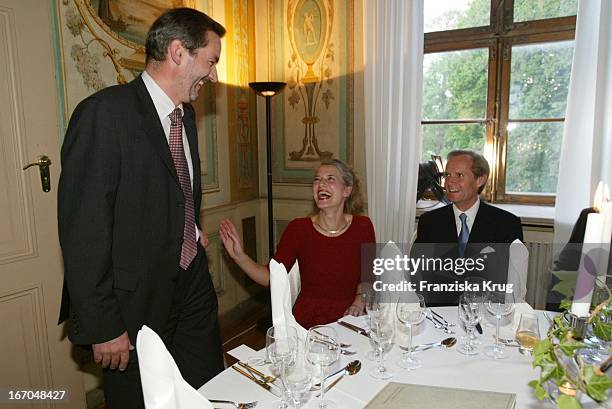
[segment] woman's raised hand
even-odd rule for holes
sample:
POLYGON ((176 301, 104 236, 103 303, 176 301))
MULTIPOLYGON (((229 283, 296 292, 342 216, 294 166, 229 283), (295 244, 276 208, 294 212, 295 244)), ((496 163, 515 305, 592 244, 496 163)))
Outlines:
POLYGON ((243 244, 239 234, 236 228, 232 222, 228 219, 223 219, 220 223, 220 229, 219 231, 221 239, 230 257, 236 261, 240 259, 245 254, 243 244))
POLYGON ((269 286, 269 271, 267 266, 259 265, 244 252, 244 246, 236 228, 232 222, 227 219, 223 219, 220 223, 219 233, 225 248, 229 255, 248 276, 256 282, 264 286, 269 286))

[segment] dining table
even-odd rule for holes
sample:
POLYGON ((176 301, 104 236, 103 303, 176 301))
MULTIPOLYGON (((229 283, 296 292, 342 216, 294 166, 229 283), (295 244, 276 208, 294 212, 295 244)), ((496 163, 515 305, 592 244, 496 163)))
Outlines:
MULTIPOLYGON (((368 374, 378 363, 367 358, 367 353, 373 349, 370 338, 336 323, 328 324, 336 330, 340 342, 351 345, 346 350, 355 351, 355 355, 341 355, 334 368, 339 368, 354 360, 361 360, 362 367, 359 373, 345 377, 326 393, 326 399, 334 401, 338 409, 355 409, 364 408, 386 384, 392 382, 516 394, 516 409, 531 409, 554 406, 538 400, 528 382, 539 378, 539 370, 532 367, 533 357, 528 354, 521 354, 518 347, 505 345, 507 357, 503 359, 490 358, 484 354, 484 347, 495 343, 495 326, 492 321, 483 319, 482 334, 475 333, 480 351, 477 355, 470 356, 459 353, 457 346, 449 348, 436 348, 414 353, 422 363, 421 367, 413 370, 403 369, 396 365, 404 351, 400 346, 407 337, 395 337, 397 341, 384 356, 385 367, 394 375, 389 380, 377 380, 368 374)), ((230 367, 222 372, 197 390, 208 399, 220 399, 241 402, 257 401, 257 409, 272 408, 279 398, 230 367)), ((455 334, 451 335, 434 326, 429 320, 424 320, 413 333, 413 345, 436 342, 451 336, 461 338, 465 333, 458 316, 457 307, 435 307, 435 311, 451 324, 455 334)), ((228 352, 240 361, 246 362, 258 356, 265 358, 265 349, 257 351, 243 345, 228 352)), ((549 318, 555 314, 537 310, 540 336, 545 336, 549 325, 549 318)), ((519 322, 510 318, 502 329, 502 334, 513 334, 512 323, 519 322)), ((271 367, 265 364, 255 367, 262 372, 271 375, 271 367)), ((367 322, 363 317, 343 317, 352 323, 367 322)), ((308 408, 318 392, 311 392, 310 401, 304 407, 308 408)), ((278 379, 277 384, 283 386, 278 379)), ((212 405, 216 407, 232 407, 212 405)))

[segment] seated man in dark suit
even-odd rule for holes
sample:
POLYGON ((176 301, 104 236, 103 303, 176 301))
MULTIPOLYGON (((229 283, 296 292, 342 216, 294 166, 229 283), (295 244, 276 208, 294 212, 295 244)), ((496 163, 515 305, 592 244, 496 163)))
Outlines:
MULTIPOLYGON (((507 283, 508 255, 509 245, 495 245, 499 243, 510 243, 516 239, 524 240, 520 218, 508 212, 481 201, 478 195, 483 191, 489 176, 489 164, 481 154, 466 150, 459 150, 448 153, 445 174, 445 187, 447 196, 452 204, 427 212, 420 216, 415 244, 412 253, 413 257, 424 255, 428 257, 435 257, 456 260, 462 258, 481 258, 486 260, 484 269, 469 271, 458 269, 454 271, 420 271, 416 277, 416 282, 425 280, 429 282, 448 282, 463 281, 470 276, 479 277, 498 283, 507 283)), ((432 294, 428 297, 431 304, 455 304, 461 291, 451 293, 447 292, 432 294)), ((421 291, 426 295, 432 291, 421 291)))

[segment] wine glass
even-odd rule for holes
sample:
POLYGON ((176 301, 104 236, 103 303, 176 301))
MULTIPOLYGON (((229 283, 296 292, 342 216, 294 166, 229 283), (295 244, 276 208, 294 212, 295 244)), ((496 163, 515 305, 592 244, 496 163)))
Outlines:
POLYGON ((519 351, 523 354, 531 354, 536 344, 540 339, 538 316, 533 313, 522 313, 518 327, 515 335, 516 339, 519 344, 519 351))
MULTIPOLYGON (((480 303, 483 309, 481 312, 481 319, 484 312, 484 304, 487 298, 487 293, 483 289, 485 278, 477 276, 473 276, 465 278, 466 289, 464 293, 467 296, 475 300, 474 302, 480 303)), ((476 332, 472 330, 471 332, 461 336, 460 339, 463 342, 467 341, 467 338, 469 338, 472 345, 477 345, 481 344, 481 340, 476 337, 476 332)), ((475 325, 476 327, 480 322, 475 325)))
POLYGON ((470 293, 459 296, 458 313, 460 320, 464 322, 467 334, 466 341, 458 350, 461 353, 468 355, 474 355, 478 354, 478 348, 472 343, 472 337, 476 324, 478 324, 482 318, 482 299, 475 297, 470 293))
POLYGON ((338 337, 336 332, 333 328, 323 325, 319 325, 311 328, 308 332, 306 342, 306 359, 316 368, 320 375, 321 392, 319 401, 316 407, 323 409, 332 409, 336 407, 335 403, 325 399, 325 385, 324 385, 327 368, 333 365, 339 358, 341 351, 340 345, 337 341, 338 337))
MULTIPOLYGON (((368 321, 372 327, 372 322, 377 322, 379 318, 383 312, 383 304, 381 301, 381 293, 373 290, 374 289, 369 289, 364 293, 365 305, 366 312, 368 316, 368 321)), ((373 361, 377 360, 377 349, 373 342, 372 343, 373 349, 367 352, 366 359, 373 361)))
POLYGON ((386 314, 380 314, 377 318, 373 318, 371 322, 370 337, 376 347, 377 366, 370 371, 370 375, 376 379, 384 380, 390 378, 394 375, 384 366, 384 353, 390 351, 394 332, 394 325, 393 320, 389 318, 386 314))
POLYGON ((515 305, 514 298, 514 294, 501 291, 492 291, 488 296, 486 306, 487 310, 496 318, 496 333, 495 344, 485 348, 485 354, 490 357, 497 359, 503 359, 508 356, 504 349, 501 345, 499 339, 499 331, 501 319, 509 315, 513 312, 515 305))
POLYGON ((312 385, 312 368, 305 359, 304 354, 299 354, 291 365, 284 365, 281 378, 291 404, 293 408, 301 408, 303 402, 306 401, 312 385))
POLYGON ((412 331, 413 325, 417 325, 425 319, 427 312, 424 299, 422 295, 414 293, 410 296, 414 299, 406 300, 399 300, 396 306, 396 315, 401 324, 408 328, 409 334, 408 350, 402 354, 402 359, 397 362, 399 367, 411 370, 416 369, 422 366, 421 361, 413 356, 412 345, 412 331))
MULTIPOLYGON (((266 350, 268 358, 274 366, 277 373, 281 374, 285 365, 291 365, 295 360, 298 343, 297 331, 294 327, 282 325, 276 325, 268 329, 266 335, 266 350)), ((287 409, 288 406, 284 399, 284 392, 275 406, 276 409, 287 409)))

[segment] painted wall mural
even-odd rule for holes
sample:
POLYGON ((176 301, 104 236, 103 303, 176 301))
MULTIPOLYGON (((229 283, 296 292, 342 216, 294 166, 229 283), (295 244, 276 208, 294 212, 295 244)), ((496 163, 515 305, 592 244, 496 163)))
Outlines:
MULTIPOLYGON (((60 104, 64 129, 72 112, 78 103, 87 96, 110 85, 125 83, 137 77, 144 68, 145 62, 144 43, 148 29, 157 16, 167 9, 175 7, 196 7, 196 0, 55 0, 56 53, 58 60, 60 104)), ((200 98, 193 104, 196 111, 200 149, 203 189, 205 193, 219 191, 219 186, 217 152, 216 97, 214 85, 208 84, 200 93, 200 98)), ((206 12, 207 7, 198 7, 206 12)))
POLYGON ((226 28, 228 32, 226 40, 227 77, 228 131, 230 154, 230 167, 231 197, 232 201, 247 200, 258 197, 257 148, 257 105, 256 96, 253 91, 249 88, 248 83, 255 80, 256 57, 255 52, 255 25, 254 0, 225 0, 226 28))
POLYGON ((271 78, 284 78, 288 85, 281 98, 275 98, 275 182, 310 183, 314 165, 323 159, 335 157, 349 162, 353 162, 353 1, 315 0, 270 0, 269 12, 274 27, 270 27, 270 45, 271 78))

